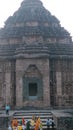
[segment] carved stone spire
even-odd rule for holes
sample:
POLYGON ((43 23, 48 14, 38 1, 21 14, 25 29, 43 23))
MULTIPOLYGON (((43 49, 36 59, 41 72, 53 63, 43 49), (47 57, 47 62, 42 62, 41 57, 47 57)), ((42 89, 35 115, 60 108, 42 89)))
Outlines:
POLYGON ((29 6, 33 6, 31 5, 37 6, 41 6, 42 4, 43 3, 39 0, 24 0, 21 4, 21 6, 27 6, 25 7, 29 6))

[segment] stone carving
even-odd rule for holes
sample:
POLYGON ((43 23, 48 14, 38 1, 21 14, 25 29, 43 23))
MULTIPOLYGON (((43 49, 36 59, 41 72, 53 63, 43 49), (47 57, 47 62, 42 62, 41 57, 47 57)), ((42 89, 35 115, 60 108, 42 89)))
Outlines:
POLYGON ((68 96, 69 95, 73 94, 73 81, 68 81, 64 83, 64 94, 65 92, 68 96))

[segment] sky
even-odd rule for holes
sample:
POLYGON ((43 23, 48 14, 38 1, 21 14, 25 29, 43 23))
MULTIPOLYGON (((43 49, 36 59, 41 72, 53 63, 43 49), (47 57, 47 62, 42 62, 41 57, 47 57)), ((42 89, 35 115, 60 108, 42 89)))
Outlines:
MULTIPOLYGON (((50 11, 52 15, 55 15, 59 20, 62 27, 63 27, 68 31, 69 31, 70 34, 73 38, 73 0, 41 0, 43 3, 44 7, 50 11)), ((15 11, 19 9, 17 8, 19 8, 21 3, 23 0, 0 0, 0 28, 4 26, 4 23, 9 16, 12 16, 15 11)))

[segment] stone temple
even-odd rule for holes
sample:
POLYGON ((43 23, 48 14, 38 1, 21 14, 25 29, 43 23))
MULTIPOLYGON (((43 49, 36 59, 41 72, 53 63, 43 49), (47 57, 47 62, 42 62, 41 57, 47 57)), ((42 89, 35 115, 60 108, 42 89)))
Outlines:
POLYGON ((73 106, 73 44, 72 39, 68 31, 61 27, 60 22, 57 18, 50 13, 43 5, 43 3, 39 0, 24 0, 21 4, 20 8, 11 16, 5 21, 5 23, 4 27, 0 29, 0 107, 4 106, 6 103, 10 103, 11 106, 18 107, 24 107, 28 106, 39 107, 53 107, 57 106, 66 107, 73 106))

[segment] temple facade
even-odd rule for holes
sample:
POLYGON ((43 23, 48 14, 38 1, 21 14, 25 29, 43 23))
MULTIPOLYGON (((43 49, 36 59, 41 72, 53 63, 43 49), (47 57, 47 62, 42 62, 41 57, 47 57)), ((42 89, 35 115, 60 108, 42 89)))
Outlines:
POLYGON ((0 29, 0 107, 4 106, 6 103, 10 103, 11 106, 18 107, 32 106, 35 107, 50 107, 59 106, 64 107, 73 106, 73 44, 72 39, 68 31, 62 27, 61 28, 60 22, 57 18, 50 13, 43 5, 43 3, 39 0, 24 0, 21 4, 20 8, 11 16, 5 21, 5 23, 4 27, 0 29))

